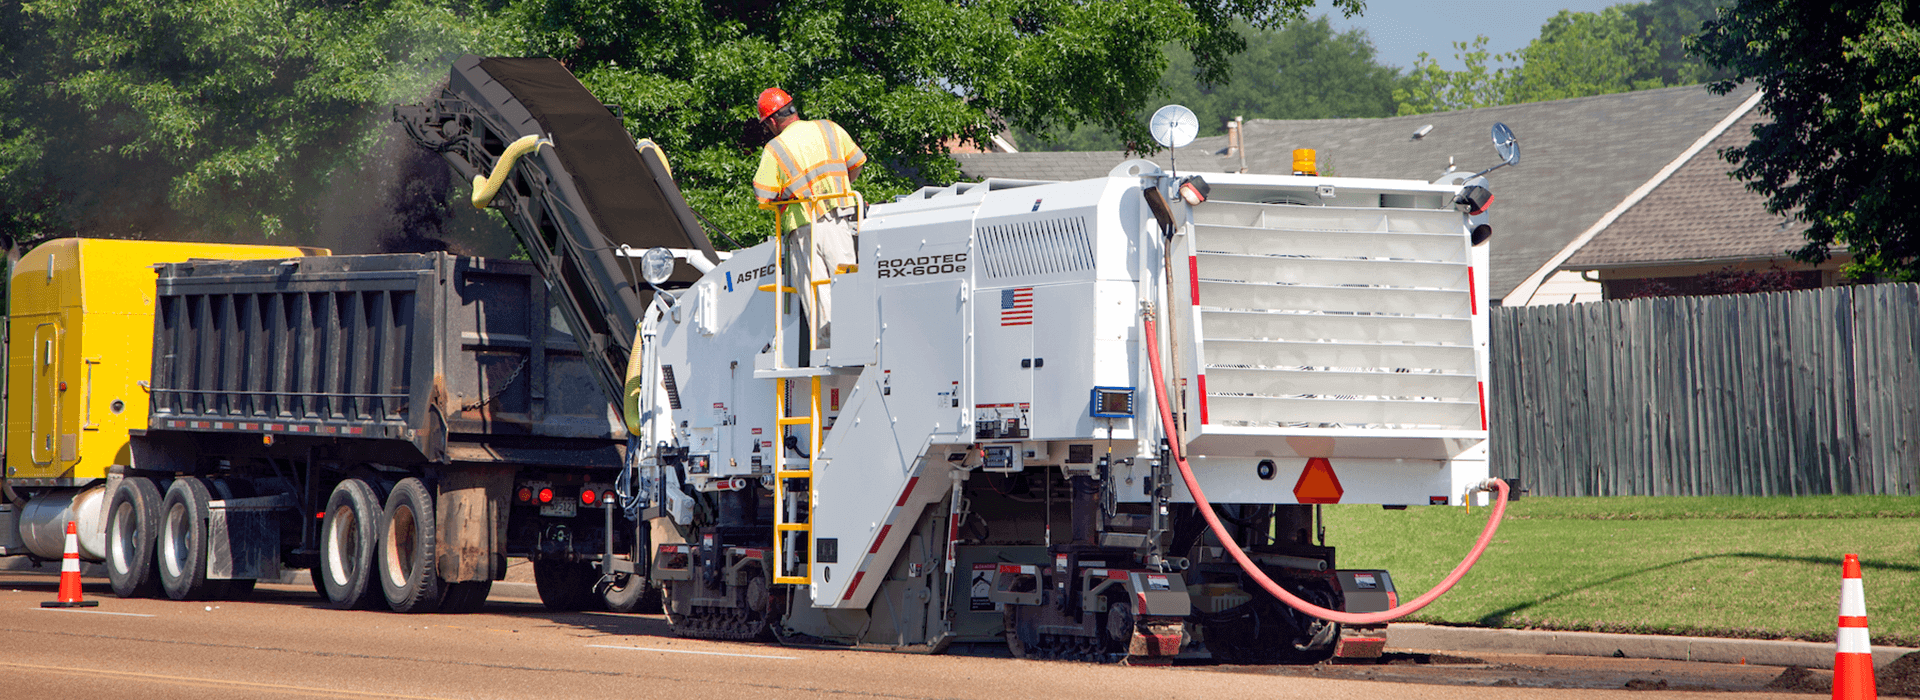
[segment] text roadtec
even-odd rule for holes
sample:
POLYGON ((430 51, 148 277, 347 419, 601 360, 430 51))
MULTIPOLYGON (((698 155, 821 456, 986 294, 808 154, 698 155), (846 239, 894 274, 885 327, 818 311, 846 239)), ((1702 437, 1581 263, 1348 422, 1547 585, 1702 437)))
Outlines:
POLYGON ((880 260, 879 266, 879 278, 954 273, 966 271, 967 252, 954 254, 880 260))

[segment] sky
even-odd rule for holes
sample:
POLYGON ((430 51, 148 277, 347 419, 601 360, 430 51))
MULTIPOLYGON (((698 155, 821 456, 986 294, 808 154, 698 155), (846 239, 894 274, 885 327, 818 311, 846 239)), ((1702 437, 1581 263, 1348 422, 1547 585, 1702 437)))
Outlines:
POLYGON ((1540 26, 1562 9, 1591 13, 1628 0, 1367 0, 1364 13, 1352 19, 1343 18, 1337 9, 1332 9, 1323 2, 1316 12, 1328 15, 1337 31, 1357 27, 1367 30, 1378 52, 1377 60, 1383 64, 1409 70, 1422 50, 1429 53, 1444 69, 1460 69, 1464 67, 1454 56, 1453 41, 1471 42, 1478 34, 1489 37, 1488 50, 1495 55, 1523 48, 1539 34, 1540 26))

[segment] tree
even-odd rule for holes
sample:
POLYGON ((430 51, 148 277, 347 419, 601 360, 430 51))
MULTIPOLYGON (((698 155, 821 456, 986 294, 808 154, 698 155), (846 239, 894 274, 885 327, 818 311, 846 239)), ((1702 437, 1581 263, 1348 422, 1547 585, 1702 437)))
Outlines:
POLYGON ((486 33, 473 18, 435 0, 394 0, 349 6, 318 0, 161 0, 40 0, 5 6, 7 62, 19 78, 0 88, 9 93, 0 118, 0 227, 15 240, 67 234, 253 240, 288 232, 294 242, 311 242, 330 209, 353 203, 327 199, 378 143, 383 103, 416 99, 444 70, 445 61, 486 33))
POLYGON ((1413 68, 1393 94, 1399 115, 1419 114, 1491 106, 1509 103, 1512 67, 1489 68, 1489 62, 1506 63, 1518 60, 1515 54, 1491 54, 1486 48, 1488 37, 1479 36, 1472 43, 1454 42, 1455 57, 1465 65, 1464 70, 1450 71, 1442 68, 1425 52, 1419 53, 1413 68))
MULTIPOLYGON (((764 138, 756 128, 752 99, 762 88, 778 84, 793 94, 806 118, 830 118, 844 125, 873 158, 860 186, 873 201, 926 184, 959 179, 945 144, 957 140, 981 142, 1009 128, 1042 133, 1087 124, 1124 140, 1151 144, 1143 122, 1134 118, 1154 93, 1168 60, 1158 47, 1171 43, 1193 53, 1197 73, 1212 81, 1224 81, 1231 56, 1245 47, 1236 23, 1269 29, 1302 18, 1310 0, 1121 0, 1093 3, 1064 0, 992 0, 962 4, 933 0, 816 0, 812 2, 719 4, 689 0, 512 0, 504 11, 526 30, 522 43, 528 53, 555 56, 570 66, 596 95, 625 108, 629 130, 663 143, 692 205, 742 240, 759 240, 771 225, 746 188, 764 138)), ((1357 11, 1358 0, 1336 0, 1335 5, 1357 11)))
POLYGON ((1618 5, 1658 43, 1659 55, 1655 62, 1655 73, 1664 85, 1693 85, 1732 77, 1725 71, 1711 68, 1697 56, 1687 52, 1683 43, 1686 37, 1698 33, 1705 22, 1714 19, 1717 8, 1729 6, 1733 0, 1653 0, 1647 3, 1618 5))
POLYGON ((1855 261, 1845 268, 1850 275, 1874 274, 1904 282, 1920 278, 1920 189, 1920 33, 1900 2, 1856 0, 1814 5, 1784 0, 1743 0, 1712 21, 1687 47, 1715 67, 1731 71, 1734 77, 1711 84, 1711 89, 1723 95, 1752 80, 1763 92, 1759 108, 1766 121, 1752 128, 1752 142, 1720 152, 1749 189, 1766 196, 1769 211, 1805 222, 1807 243, 1793 255, 1806 263, 1825 260, 1837 246, 1850 249, 1855 261))
POLYGON ((1620 6, 1613 6, 1596 13, 1561 11, 1542 27, 1541 35, 1518 52, 1520 64, 1512 74, 1506 98, 1510 104, 1607 94, 1666 86, 1658 74, 1659 42, 1620 6))
MULTIPOLYGON (((425 100, 453 57, 465 52, 552 56, 562 61, 600 98, 623 109, 629 131, 663 144, 694 208, 751 241, 768 228, 747 187, 764 136, 755 127, 753 96, 766 86, 781 85, 795 95, 805 116, 833 118, 848 128, 873 157, 861 184, 874 199, 959 175, 945 149, 955 139, 980 141, 1011 126, 1036 131, 1087 123, 1144 142, 1146 128, 1131 117, 1149 99, 1167 62, 1159 47, 1171 43, 1192 52, 1197 72, 1209 81, 1224 81, 1230 56, 1245 47, 1236 23, 1270 29, 1303 18, 1311 0, 985 0, 957 3, 928 0, 837 0, 714 2, 707 0, 367 0, 39 0, 0 5, 10 71, 0 85, 0 166, 0 222, 16 238, 59 234, 146 235, 160 229, 213 238, 281 237, 280 242, 314 242, 323 224, 354 199, 330 189, 366 169, 390 144, 384 122, 389 105, 425 100)), ((1357 12, 1360 0, 1335 0, 1335 6, 1357 12)))
POLYGON ((1408 114, 1569 98, 1698 83, 1724 77, 1682 49, 1686 35, 1699 31, 1703 18, 1711 18, 1715 8, 1731 0, 1656 0, 1616 5, 1594 12, 1562 11, 1543 25, 1540 36, 1515 53, 1494 55, 1486 50, 1484 36, 1469 45, 1456 42, 1456 57, 1467 65, 1463 71, 1448 71, 1423 52, 1396 97, 1400 114, 1408 114), (1490 63, 1513 63, 1512 67, 1489 68, 1490 63))
MULTIPOLYGON (((1182 104, 1194 110, 1202 121, 1201 135, 1222 134, 1225 122, 1239 115, 1248 119, 1309 119, 1383 117, 1394 114, 1393 90, 1399 79, 1397 70, 1378 63, 1373 45, 1363 29, 1336 32, 1326 16, 1272 30, 1243 29, 1249 48, 1233 58, 1229 78, 1217 83, 1204 82, 1189 50, 1167 47, 1168 65, 1160 80, 1162 91, 1156 102, 1134 114, 1133 122, 1143 124, 1160 103, 1182 104)), ((1127 144, 1094 128, 1083 128, 1072 132, 1036 135, 1021 139, 1024 146, 1056 150, 1121 150, 1127 144)))

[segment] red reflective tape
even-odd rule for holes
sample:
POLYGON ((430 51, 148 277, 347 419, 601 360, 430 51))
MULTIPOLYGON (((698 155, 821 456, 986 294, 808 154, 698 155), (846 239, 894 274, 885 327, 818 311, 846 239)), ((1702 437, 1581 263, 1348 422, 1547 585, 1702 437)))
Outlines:
POLYGON ((1206 378, 1203 373, 1198 376, 1198 386, 1201 421, 1203 425, 1209 422, 1208 404, 1206 386, 1206 378))
POLYGON ((1478 315, 1477 288, 1474 282, 1475 278, 1473 269, 1470 265, 1467 270, 1468 274, 1468 284, 1470 295, 1470 304, 1472 315, 1478 315))
POLYGON ((891 528, 891 524, 883 526, 871 547, 868 553, 875 554, 882 545, 891 528))
POLYGON ((1482 423, 1482 430, 1488 430, 1488 425, 1484 382, 1478 382, 1477 385, 1479 397, 1479 403, 1480 415, 1482 423))
POLYGON ((1843 628, 1868 628, 1867 616, 1838 616, 1838 627, 1843 628))
POLYGON ((842 599, 843 601, 850 600, 854 594, 864 576, 865 571, 858 571, 850 582, 842 599))
POLYGON ((1189 260, 1190 283, 1192 304, 1197 306, 1200 302, 1199 297, 1199 282, 1197 266, 1197 257, 1190 255, 1189 260))
POLYGON ((919 477, 914 477, 909 480, 896 502, 895 507, 903 507, 914 488, 917 483, 919 477))

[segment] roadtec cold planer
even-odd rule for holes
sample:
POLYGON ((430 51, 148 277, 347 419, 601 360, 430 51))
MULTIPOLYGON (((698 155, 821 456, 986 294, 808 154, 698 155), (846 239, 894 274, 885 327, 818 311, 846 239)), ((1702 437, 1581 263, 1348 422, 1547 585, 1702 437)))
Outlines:
MULTIPOLYGON (((778 240, 735 252, 723 261, 678 256, 707 269, 697 282, 654 299, 642 322, 626 411, 656 554, 651 568, 675 632, 694 637, 799 639, 939 651, 952 643, 1005 643, 1019 657, 1145 660, 1203 653, 1227 662, 1264 663, 1379 654, 1381 613, 1400 603, 1387 571, 1340 569, 1316 507, 1320 504, 1463 505, 1497 485, 1487 479, 1486 180, 1462 177, 1449 182, 1236 174, 1177 177, 1146 161, 1128 161, 1105 177, 1069 183, 991 180, 927 189, 868 209, 858 237, 858 262, 815 291, 790 287, 778 240), (813 347, 795 294, 832 294, 832 347, 813 347), (1197 509, 1187 478, 1212 502, 1217 528, 1197 509)), ((652 269, 668 271, 667 251, 653 252, 652 269)))

